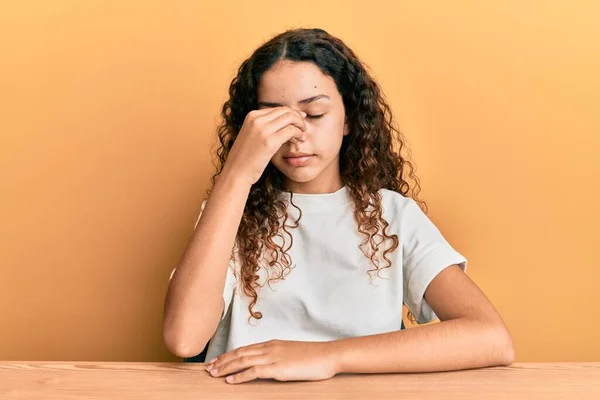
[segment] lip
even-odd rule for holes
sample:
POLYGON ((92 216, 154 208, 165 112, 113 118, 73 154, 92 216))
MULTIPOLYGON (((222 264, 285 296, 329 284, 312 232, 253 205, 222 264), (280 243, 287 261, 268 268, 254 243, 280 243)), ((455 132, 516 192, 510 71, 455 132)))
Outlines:
POLYGON ((307 156, 311 156, 314 155, 310 153, 298 152, 291 152, 286 154, 282 157, 287 158, 295 158, 307 156))
POLYGON ((313 154, 301 153, 296 153, 291 155, 283 157, 285 162, 292 166, 293 166, 297 167, 306 165, 311 160, 312 160, 314 156, 313 154))

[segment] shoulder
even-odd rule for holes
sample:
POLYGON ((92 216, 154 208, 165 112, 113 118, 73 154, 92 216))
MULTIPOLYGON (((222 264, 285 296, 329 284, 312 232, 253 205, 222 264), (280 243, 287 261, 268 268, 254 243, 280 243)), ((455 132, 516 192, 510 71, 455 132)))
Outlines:
POLYGON ((386 189, 379 189, 382 197, 382 209, 383 215, 390 225, 395 226, 399 230, 405 230, 409 226, 421 225, 428 222, 429 218, 419 205, 413 198, 402 195, 401 193, 386 189))
POLYGON ((384 212, 392 212, 395 216, 399 216, 406 212, 414 211, 414 207, 420 208, 414 199, 405 196, 398 192, 391 190, 382 188, 378 191, 381 195, 384 212))

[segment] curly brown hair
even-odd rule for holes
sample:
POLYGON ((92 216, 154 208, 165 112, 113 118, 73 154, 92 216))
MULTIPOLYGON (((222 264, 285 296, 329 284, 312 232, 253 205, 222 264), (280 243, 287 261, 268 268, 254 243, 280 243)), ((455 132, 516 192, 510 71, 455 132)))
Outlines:
MULTIPOLYGON (((263 44, 247 59, 243 61, 229 87, 229 99, 224 103, 221 113, 223 120, 217 131, 218 139, 215 164, 216 172, 211 179, 213 185, 221 172, 246 116, 251 111, 257 109, 257 87, 261 76, 279 60, 313 63, 334 80, 343 100, 349 131, 343 139, 340 151, 340 172, 342 181, 347 187, 354 204, 354 215, 358 225, 358 231, 365 237, 359 248, 374 266, 367 273, 377 272, 392 265, 387 255, 398 247, 399 241, 397 235, 388 235, 389 223, 382 217, 382 199, 379 190, 384 188, 412 198, 427 212, 426 202, 416 199, 420 189, 419 179, 414 175, 415 168, 408 158, 403 158, 400 153, 405 146, 405 139, 393 121, 391 110, 378 85, 352 50, 341 40, 320 29, 290 29, 272 38, 263 44), (380 245, 391 239, 391 246, 382 252, 386 266, 380 267, 377 255, 381 250, 380 245), (411 187, 404 177, 411 178, 415 184, 411 187)), ((290 272, 291 259, 287 253, 293 241, 285 249, 272 240, 284 232, 291 238, 287 227, 296 228, 302 216, 301 210, 295 226, 286 226, 287 218, 286 205, 279 195, 284 191, 290 194, 290 204, 297 208, 293 203, 293 194, 286 188, 283 174, 270 162, 259 179, 251 188, 237 234, 234 248, 239 252, 241 263, 238 278, 245 294, 252 299, 249 306, 250 317, 261 319, 263 314, 253 309, 257 301, 258 273, 267 251, 270 256, 268 262, 269 274, 275 271, 275 278, 270 278, 268 282, 281 279, 290 272)), ((415 319, 409 310, 409 319, 415 319)))

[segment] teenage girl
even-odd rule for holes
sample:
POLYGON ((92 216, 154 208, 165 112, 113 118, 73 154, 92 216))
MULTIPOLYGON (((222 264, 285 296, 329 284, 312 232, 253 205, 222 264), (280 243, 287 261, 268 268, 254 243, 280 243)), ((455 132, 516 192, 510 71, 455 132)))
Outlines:
POLYGON ((416 197, 420 188, 411 163, 399 154, 405 142, 392 119, 391 111, 378 86, 357 57, 341 40, 320 29, 295 29, 279 34, 258 48, 240 67, 229 88, 229 97, 222 109, 223 123, 219 129, 218 167, 191 238, 180 261, 172 274, 165 305, 163 336, 167 348, 181 358, 199 354, 210 340, 207 369, 213 377, 227 377, 226 382, 239 383, 263 377, 279 380, 322 380, 340 373, 424 372, 462 369, 511 364, 514 358, 512 339, 496 309, 465 272, 467 260, 448 243, 426 214, 426 205, 416 197), (408 306, 409 318, 421 325, 437 318, 442 322, 403 330, 402 305, 408 306))

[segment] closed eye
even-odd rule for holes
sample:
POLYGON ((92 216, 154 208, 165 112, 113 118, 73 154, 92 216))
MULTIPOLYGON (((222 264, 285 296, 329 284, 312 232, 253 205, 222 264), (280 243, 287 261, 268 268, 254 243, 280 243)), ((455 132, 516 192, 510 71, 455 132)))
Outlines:
POLYGON ((318 115, 307 115, 307 118, 317 119, 322 117, 326 114, 322 114, 318 115))

